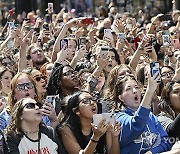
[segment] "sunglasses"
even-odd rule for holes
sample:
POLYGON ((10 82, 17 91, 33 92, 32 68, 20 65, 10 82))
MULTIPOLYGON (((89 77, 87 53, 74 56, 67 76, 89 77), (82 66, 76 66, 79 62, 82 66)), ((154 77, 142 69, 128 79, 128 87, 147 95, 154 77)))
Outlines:
POLYGON ((43 105, 40 103, 28 103, 24 105, 23 108, 24 110, 24 108, 31 109, 35 109, 36 105, 37 107, 38 105, 39 109, 42 109, 43 105))
POLYGON ((25 90, 25 87, 29 89, 33 89, 34 88, 34 84, 31 82, 27 83, 19 84, 16 86, 16 88, 18 91, 22 91, 25 90))
POLYGON ((81 103, 82 102, 84 104, 91 104, 93 102, 97 102, 97 99, 94 97, 90 97, 88 98, 84 98, 78 102, 81 103))
POLYGON ((40 75, 36 76, 34 78, 38 83, 41 79, 46 80, 46 76, 40 75))

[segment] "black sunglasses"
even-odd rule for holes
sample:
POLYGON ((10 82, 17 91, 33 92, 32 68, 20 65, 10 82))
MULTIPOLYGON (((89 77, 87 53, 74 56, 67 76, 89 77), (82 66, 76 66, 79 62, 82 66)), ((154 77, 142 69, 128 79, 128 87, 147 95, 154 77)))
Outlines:
POLYGON ((40 75, 39 76, 35 76, 34 78, 38 83, 41 79, 46 80, 46 76, 40 75))
POLYGON ((26 108, 29 109, 35 109, 36 105, 37 107, 38 105, 39 109, 42 109, 43 105, 42 104, 37 102, 38 103, 28 103, 24 105, 22 109, 26 108))
POLYGON ((33 89, 34 88, 34 84, 31 82, 27 83, 18 84, 16 87, 16 88, 18 91, 22 91, 25 90, 25 87, 29 89, 33 89))

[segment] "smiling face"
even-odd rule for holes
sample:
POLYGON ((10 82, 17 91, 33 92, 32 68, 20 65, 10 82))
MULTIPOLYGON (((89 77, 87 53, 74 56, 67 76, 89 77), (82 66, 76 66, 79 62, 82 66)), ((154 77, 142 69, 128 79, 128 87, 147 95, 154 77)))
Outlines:
POLYGON ((136 111, 140 104, 141 94, 140 89, 136 81, 131 79, 130 79, 126 81, 123 86, 123 90, 121 95, 119 95, 119 99, 128 107, 134 111, 136 111))
POLYGON ((97 104, 94 100, 93 102, 93 98, 89 93, 83 92, 81 95, 80 93, 79 100, 78 113, 76 113, 80 116, 78 117, 83 117, 87 118, 92 119, 94 114, 97 114, 98 108, 97 109, 97 104))
POLYGON ((163 84, 165 85, 172 80, 172 79, 174 75, 174 71, 167 67, 163 67, 161 70, 161 75, 163 84))
POLYGON ((42 111, 40 110, 41 104, 36 102, 35 100, 30 98, 26 98, 26 100, 25 98, 22 104, 23 109, 22 114, 22 116, 21 116, 23 120, 23 122, 33 123, 34 122, 38 122, 40 123, 42 119, 42 111))
POLYGON ((172 87, 172 91, 170 93, 170 100, 172 107, 176 114, 179 114, 180 112, 180 83, 175 83, 172 87))
POLYGON ((15 90, 15 94, 14 94, 16 99, 19 100, 23 98, 32 97, 30 98, 35 98, 35 89, 33 84, 29 78, 25 76, 23 76, 23 75, 19 77, 16 82, 15 90))

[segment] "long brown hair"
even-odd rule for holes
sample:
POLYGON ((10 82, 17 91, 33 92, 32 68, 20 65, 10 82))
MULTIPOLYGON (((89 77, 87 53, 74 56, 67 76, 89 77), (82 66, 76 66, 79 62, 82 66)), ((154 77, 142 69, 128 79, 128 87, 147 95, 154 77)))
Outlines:
POLYGON ((105 98, 114 99, 114 97, 112 93, 113 90, 118 78, 118 73, 121 68, 125 67, 132 71, 132 70, 129 66, 125 64, 120 64, 122 65, 118 65, 113 68, 110 72, 108 77, 106 87, 105 85, 104 96, 105 98))
POLYGON ((20 77, 24 76, 22 77, 26 77, 33 83, 35 90, 36 98, 33 99, 37 100, 35 101, 42 102, 40 95, 36 86, 36 82, 34 80, 29 74, 21 72, 21 73, 16 74, 13 78, 10 85, 11 89, 10 93, 9 94, 8 100, 10 108, 9 112, 12 112, 13 107, 16 103, 17 101, 15 97, 15 90, 17 85, 17 81, 20 77))
POLYGON ((10 123, 5 130, 5 134, 9 134, 13 132, 17 133, 15 134, 20 134, 22 132, 21 125, 21 119, 23 107, 22 106, 24 99, 23 97, 22 99, 17 102, 13 107, 13 111, 12 109, 13 112, 11 114, 11 119, 10 123))

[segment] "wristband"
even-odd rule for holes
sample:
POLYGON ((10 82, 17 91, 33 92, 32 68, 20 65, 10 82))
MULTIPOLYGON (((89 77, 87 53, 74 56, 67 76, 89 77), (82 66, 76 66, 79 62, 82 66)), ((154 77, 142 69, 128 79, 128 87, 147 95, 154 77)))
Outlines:
POLYGON ((97 143, 99 142, 91 138, 90 140, 95 143, 97 143))

